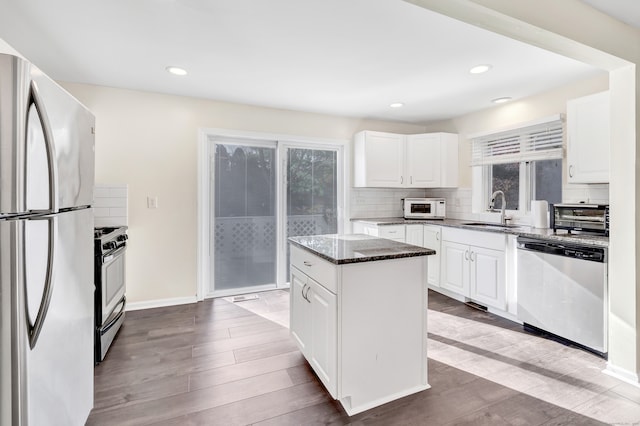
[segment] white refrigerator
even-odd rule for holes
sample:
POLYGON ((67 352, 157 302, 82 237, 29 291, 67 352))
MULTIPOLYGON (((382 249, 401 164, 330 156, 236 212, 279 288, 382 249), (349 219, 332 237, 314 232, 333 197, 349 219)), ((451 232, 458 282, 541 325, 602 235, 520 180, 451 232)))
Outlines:
POLYGON ((93 318, 94 312, 93 253, 94 122, 94 117, 85 107, 30 63, 15 56, 0 54, 0 425, 84 425, 93 404, 93 318))

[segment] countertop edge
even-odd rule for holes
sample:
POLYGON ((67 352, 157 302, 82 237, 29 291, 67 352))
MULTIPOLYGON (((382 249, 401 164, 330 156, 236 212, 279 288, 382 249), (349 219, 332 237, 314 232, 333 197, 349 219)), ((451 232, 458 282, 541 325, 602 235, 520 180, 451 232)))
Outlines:
POLYGON ((353 218, 349 220, 352 222, 358 222, 378 226, 405 225, 415 224, 418 225, 429 225, 442 226, 463 229, 481 232, 486 232, 515 235, 554 241, 608 248, 609 244, 608 237, 589 234, 571 234, 565 233, 559 234, 555 233, 549 228, 541 229, 535 228, 525 225, 513 228, 481 228, 477 226, 469 225, 464 224, 467 222, 474 222, 474 220, 446 219, 435 219, 429 220, 396 218, 398 217, 383 218, 353 218))
MULTIPOLYGON (((420 250, 391 254, 378 255, 359 257, 352 257, 340 259, 329 256, 325 254, 289 238, 288 242, 293 245, 325 260, 335 265, 341 265, 359 263, 406 258, 427 256, 436 254, 435 250, 427 248, 420 248, 420 250)), ((381 240, 386 240, 383 238, 375 238, 381 240)))

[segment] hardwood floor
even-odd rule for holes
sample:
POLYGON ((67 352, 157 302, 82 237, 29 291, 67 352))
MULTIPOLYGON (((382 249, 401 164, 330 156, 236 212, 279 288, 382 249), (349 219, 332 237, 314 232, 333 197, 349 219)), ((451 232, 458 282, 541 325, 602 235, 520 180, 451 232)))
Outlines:
POLYGON ((128 312, 125 323, 104 362, 95 368, 95 406, 88 420, 88 425, 305 425, 309 424, 444 425, 493 425, 640 424, 640 388, 619 381, 601 373, 606 362, 588 353, 522 332, 519 325, 488 313, 479 311, 434 292, 429 292, 429 382, 432 388, 351 417, 327 394, 289 336, 287 326, 288 294, 283 291, 261 293, 259 300, 239 303, 218 299, 187 305, 128 312))

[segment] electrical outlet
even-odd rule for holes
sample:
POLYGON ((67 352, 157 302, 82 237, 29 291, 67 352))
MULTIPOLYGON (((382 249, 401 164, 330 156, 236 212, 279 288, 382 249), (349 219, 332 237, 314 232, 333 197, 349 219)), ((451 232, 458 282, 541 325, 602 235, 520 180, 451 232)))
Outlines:
POLYGON ((149 209, 157 209, 158 207, 158 197, 156 196, 147 196, 147 205, 149 209))

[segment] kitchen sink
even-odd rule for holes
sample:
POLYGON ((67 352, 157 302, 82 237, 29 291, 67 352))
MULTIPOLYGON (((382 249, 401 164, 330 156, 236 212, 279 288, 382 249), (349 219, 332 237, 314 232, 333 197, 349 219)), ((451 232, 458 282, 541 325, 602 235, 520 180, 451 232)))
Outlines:
POLYGON ((507 229, 518 228, 522 226, 517 225, 499 224, 493 223, 475 222, 471 222, 469 223, 464 223, 463 225, 469 226, 484 227, 488 228, 507 229))

